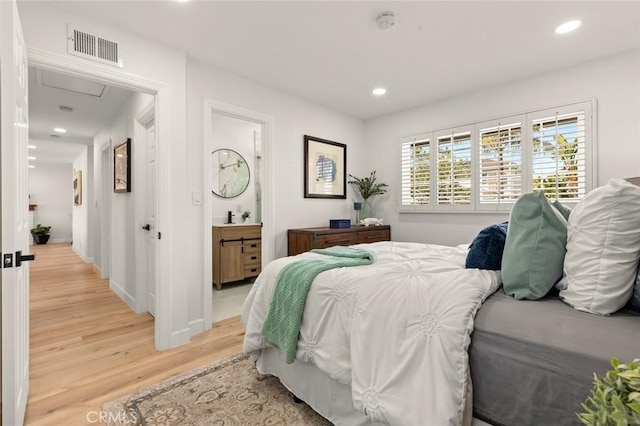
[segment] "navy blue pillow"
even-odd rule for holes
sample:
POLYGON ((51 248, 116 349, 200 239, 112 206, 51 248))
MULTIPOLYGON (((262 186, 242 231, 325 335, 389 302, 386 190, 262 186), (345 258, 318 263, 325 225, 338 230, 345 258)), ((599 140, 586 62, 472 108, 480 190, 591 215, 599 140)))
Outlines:
POLYGON ((474 239, 467 254, 465 267, 492 270, 500 270, 507 232, 508 222, 493 225, 483 229, 474 239))

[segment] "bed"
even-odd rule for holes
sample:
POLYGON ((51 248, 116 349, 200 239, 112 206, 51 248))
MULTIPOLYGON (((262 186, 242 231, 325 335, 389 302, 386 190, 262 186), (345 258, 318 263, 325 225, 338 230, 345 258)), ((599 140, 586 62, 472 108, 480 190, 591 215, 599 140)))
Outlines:
POLYGON ((309 293, 303 317, 295 362, 287 364, 281 351, 272 347, 261 336, 261 326, 268 311, 277 272, 291 261, 320 255, 311 253, 276 260, 267 266, 254 285, 243 307, 242 318, 246 328, 244 352, 254 359, 260 373, 276 375, 289 390, 334 424, 344 425, 395 424, 407 425, 482 424, 504 425, 577 424, 575 413, 591 388, 593 372, 604 373, 612 356, 631 359, 640 355, 640 315, 624 311, 609 317, 601 317, 576 311, 552 295, 539 302, 517 301, 500 290, 500 272, 464 268, 467 245, 452 247, 413 243, 381 242, 353 247, 370 249, 378 257, 375 265, 329 270, 317 276, 309 293), (454 311, 451 318, 439 316, 446 311, 454 311), (438 287, 437 292, 423 291, 428 287, 438 287))

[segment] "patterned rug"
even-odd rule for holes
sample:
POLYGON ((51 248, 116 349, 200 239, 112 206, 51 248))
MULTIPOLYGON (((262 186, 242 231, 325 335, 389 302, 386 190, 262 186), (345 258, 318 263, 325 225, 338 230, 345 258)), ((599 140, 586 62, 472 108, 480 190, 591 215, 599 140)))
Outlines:
POLYGON ((303 403, 293 403, 293 396, 280 382, 276 377, 259 374, 252 361, 240 354, 224 360, 186 373, 103 405, 109 425, 136 425, 161 426, 179 425, 183 426, 288 425, 320 425, 325 426, 331 424, 303 403))

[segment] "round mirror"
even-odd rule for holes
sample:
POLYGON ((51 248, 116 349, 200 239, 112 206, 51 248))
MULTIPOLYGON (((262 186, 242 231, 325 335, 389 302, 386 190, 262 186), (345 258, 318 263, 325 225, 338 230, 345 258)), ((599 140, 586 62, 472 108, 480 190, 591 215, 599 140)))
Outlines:
POLYGON ((238 196, 244 192, 249 185, 250 172, 246 161, 241 155, 234 151, 229 149, 220 149, 212 152, 212 193, 223 198, 233 198, 238 196))

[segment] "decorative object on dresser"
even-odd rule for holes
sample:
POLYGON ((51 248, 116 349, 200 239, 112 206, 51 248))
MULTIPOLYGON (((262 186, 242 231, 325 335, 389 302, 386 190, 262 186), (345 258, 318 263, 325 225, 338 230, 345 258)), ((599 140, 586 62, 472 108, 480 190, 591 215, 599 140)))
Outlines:
POLYGON ((252 225, 218 226, 212 226, 213 274, 213 282, 218 290, 222 288, 222 284, 238 281, 258 276, 261 271, 261 224, 252 225))
POLYGON ((375 195, 381 195, 386 193, 388 185, 385 183, 376 183, 376 171, 374 170, 369 176, 361 179, 349 174, 349 177, 353 180, 349 180, 348 183, 353 185, 362 199, 362 202, 354 204, 354 209, 359 211, 359 219, 369 218, 371 214, 370 205, 368 201, 369 198, 375 195), (359 206, 355 205, 359 204, 359 206))
POLYGON ((345 144, 340 143, 305 135, 304 140, 304 198, 317 198, 346 199, 346 166, 347 162, 346 153, 347 148, 345 144))
POLYGON ((312 228, 288 229, 288 255, 291 256, 305 252, 315 248, 326 248, 337 245, 342 246, 383 241, 390 241, 390 226, 365 227, 335 228, 324 227, 312 228))

